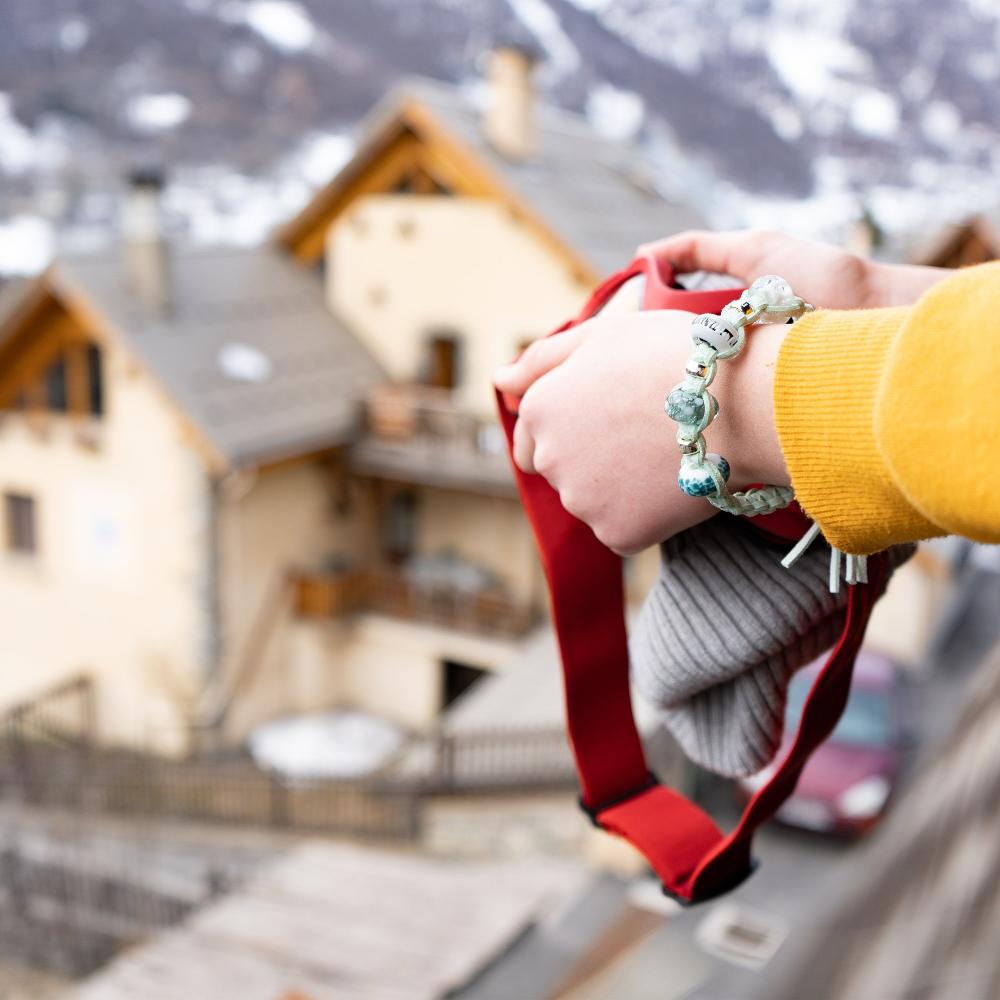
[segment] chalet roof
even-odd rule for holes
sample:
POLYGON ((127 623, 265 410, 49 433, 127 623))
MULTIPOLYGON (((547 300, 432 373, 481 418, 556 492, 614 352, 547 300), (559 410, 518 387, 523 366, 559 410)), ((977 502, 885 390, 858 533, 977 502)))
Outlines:
MULTIPOLYGON (((601 276, 623 267, 640 243, 691 227, 704 227, 704 221, 691 205, 658 189, 658 175, 650 159, 637 145, 605 138, 584 117, 540 103, 536 109, 537 145, 535 152, 526 159, 511 159, 498 152, 485 135, 481 124, 482 112, 473 99, 459 87, 423 78, 408 78, 392 89, 362 123, 357 153, 330 185, 315 196, 319 203, 334 189, 361 170, 392 127, 408 123, 407 109, 415 103, 478 160, 505 190, 525 205, 573 252, 601 276)), ((310 217, 312 206, 308 206, 300 218, 310 217)), ((283 228, 286 235, 298 220, 283 228)))
POLYGON ((648 157, 635 145, 602 137, 585 118, 542 103, 537 108, 538 145, 535 154, 523 160, 512 160, 499 153, 486 137, 481 124, 481 112, 457 87, 422 79, 404 82, 390 100, 416 99, 422 103, 563 238, 603 276, 626 265, 640 243, 691 227, 704 227, 704 221, 690 205, 670 198, 656 189, 656 173, 648 157))
POLYGON ((141 306, 127 285, 120 249, 106 254, 60 258, 55 267, 56 280, 79 292, 127 342, 229 464, 237 466, 290 457, 343 443, 353 432, 360 417, 360 402, 369 387, 384 377, 376 361, 327 309, 321 282, 274 247, 247 249, 227 247, 207 249, 173 248, 170 255, 171 308, 166 316, 155 316, 141 306), (219 356, 234 344, 243 355, 260 351, 271 370, 258 381, 232 378, 223 371, 219 356))

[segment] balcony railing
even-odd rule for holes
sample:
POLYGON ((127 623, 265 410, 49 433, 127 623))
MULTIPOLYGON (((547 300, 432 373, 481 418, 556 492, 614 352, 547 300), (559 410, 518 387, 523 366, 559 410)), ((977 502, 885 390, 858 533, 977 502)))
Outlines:
POLYGON ((457 405, 450 390, 409 383, 392 383, 377 387, 366 399, 366 435, 353 448, 352 463, 356 471, 397 480, 511 496, 516 493, 500 427, 495 421, 469 412, 457 405))
POLYGON ((501 587, 464 588, 439 584, 429 585, 413 579, 403 571, 389 568, 374 568, 336 573, 301 571, 294 575, 295 597, 294 606, 299 615, 307 617, 335 617, 364 611, 378 613, 406 620, 433 624, 457 630, 508 638, 523 636, 541 621, 539 608, 515 599, 501 587))

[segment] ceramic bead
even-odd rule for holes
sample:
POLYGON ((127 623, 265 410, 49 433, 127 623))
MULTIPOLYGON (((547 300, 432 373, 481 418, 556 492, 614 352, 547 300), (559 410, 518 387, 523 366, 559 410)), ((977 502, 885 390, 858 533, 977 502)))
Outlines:
POLYGON ((692 497, 709 497, 717 495, 718 488, 708 465, 714 465, 720 472, 724 481, 728 480, 730 473, 730 468, 728 462, 720 456, 713 454, 705 456, 704 464, 682 463, 678 477, 678 484, 681 490, 692 497))
POLYGON ((708 345, 720 352, 728 350, 737 344, 739 337, 737 328, 725 318, 711 314, 701 314, 693 321, 691 335, 696 344, 703 343, 708 345))

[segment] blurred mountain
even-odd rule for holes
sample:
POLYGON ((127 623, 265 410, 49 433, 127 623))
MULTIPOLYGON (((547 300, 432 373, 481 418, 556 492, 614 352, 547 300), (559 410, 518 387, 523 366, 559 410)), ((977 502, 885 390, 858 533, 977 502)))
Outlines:
POLYGON ((416 73, 455 82, 481 100, 484 57, 494 40, 513 38, 536 46, 542 57, 537 80, 546 99, 586 114, 607 134, 644 140, 662 167, 664 185, 688 191, 714 221, 768 221, 821 232, 866 207, 884 229, 910 228, 1000 197, 995 177, 1000 173, 1000 7, 991 0, 824 0, 717 0, 282 0, 5 0, 0 8, 0 271, 17 269, 32 247, 43 257, 51 223, 74 245, 103 239, 114 221, 116 180, 130 164, 166 163, 174 180, 167 199, 176 226, 197 239, 256 239, 274 222, 290 214, 348 156, 353 123, 400 77, 416 73))

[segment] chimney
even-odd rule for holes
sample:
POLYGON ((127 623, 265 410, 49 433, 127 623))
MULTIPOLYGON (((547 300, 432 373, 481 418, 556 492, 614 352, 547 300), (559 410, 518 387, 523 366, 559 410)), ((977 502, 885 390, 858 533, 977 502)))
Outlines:
POLYGON ((126 277, 130 290, 145 310, 152 315, 166 315, 170 306, 170 283, 168 247, 163 234, 160 215, 160 202, 164 181, 162 172, 156 169, 144 168, 133 171, 128 178, 129 188, 123 212, 123 245, 126 277))
POLYGON ((882 232, 870 210, 866 206, 862 205, 857 215, 851 222, 849 226, 846 241, 846 249, 864 258, 870 258, 875 250, 881 245, 883 238, 882 232))
POLYGON ((487 137, 496 150, 510 159, 519 160, 531 155, 536 146, 535 99, 532 76, 536 58, 535 53, 524 46, 504 42, 493 49, 489 62, 489 95, 483 125, 487 137))

